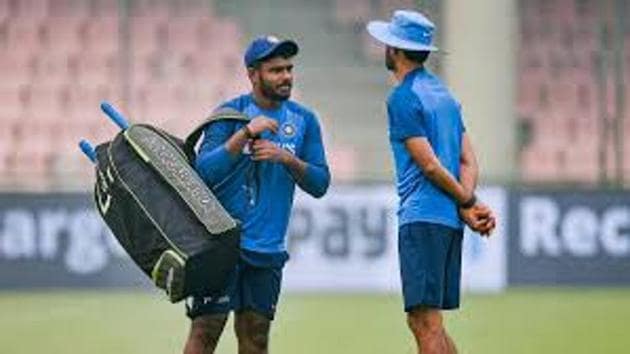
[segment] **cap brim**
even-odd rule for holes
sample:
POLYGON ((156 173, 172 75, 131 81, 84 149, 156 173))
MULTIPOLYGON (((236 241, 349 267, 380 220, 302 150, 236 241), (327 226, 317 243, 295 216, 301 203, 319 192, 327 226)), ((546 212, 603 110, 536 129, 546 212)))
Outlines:
POLYGON ((280 55, 290 57, 294 56, 298 54, 299 50, 297 43, 291 40, 284 40, 279 42, 259 57, 258 61, 264 60, 274 56, 280 55))
POLYGON ((378 41, 389 46, 401 49, 413 51, 438 51, 438 48, 434 46, 429 46, 400 38, 391 33, 389 27, 389 23, 382 21, 370 21, 366 27, 369 34, 378 41))

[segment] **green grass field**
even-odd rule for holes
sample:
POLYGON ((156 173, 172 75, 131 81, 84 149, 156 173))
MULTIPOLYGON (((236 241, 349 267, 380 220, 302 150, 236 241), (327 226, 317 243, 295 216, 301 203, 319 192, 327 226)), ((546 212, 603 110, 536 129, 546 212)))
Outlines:
MULTIPOLYGON (((141 292, 77 292, 22 293, 8 292, 0 293, 0 353, 15 354, 40 353, 139 354, 180 353, 188 328, 182 305, 171 305, 159 295, 141 292)), ((462 353, 504 354, 533 353, 630 353, 630 289, 512 289, 501 295, 465 295, 462 310, 447 315, 447 325, 462 353)), ((289 295, 283 297, 272 333, 271 352, 276 354, 343 353, 413 353, 412 340, 406 328, 399 298, 395 296, 363 295, 289 295)), ((229 326, 216 353, 236 353, 234 336, 229 326)))

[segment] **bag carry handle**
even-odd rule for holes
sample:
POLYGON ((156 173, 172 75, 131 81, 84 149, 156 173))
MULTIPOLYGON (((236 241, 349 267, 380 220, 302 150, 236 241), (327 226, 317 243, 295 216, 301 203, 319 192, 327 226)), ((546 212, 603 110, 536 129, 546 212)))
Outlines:
POLYGON ((187 156, 194 156, 194 150, 197 143, 207 125, 217 121, 226 120, 231 120, 243 122, 249 122, 250 119, 242 113, 232 108, 221 108, 215 111, 189 134, 185 140, 184 149, 187 156))

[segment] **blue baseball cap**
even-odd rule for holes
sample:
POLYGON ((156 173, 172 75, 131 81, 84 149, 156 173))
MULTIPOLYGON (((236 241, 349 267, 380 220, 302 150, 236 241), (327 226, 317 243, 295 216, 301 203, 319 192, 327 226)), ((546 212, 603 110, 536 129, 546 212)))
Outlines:
POLYGON ((390 22, 378 21, 372 21, 368 23, 367 28, 370 35, 380 42, 393 47, 405 50, 416 51, 436 51, 439 49, 432 44, 435 25, 425 16, 421 13, 409 10, 396 10, 390 22))
POLYGON ((274 55, 284 55, 291 57, 297 54, 299 50, 297 43, 291 40, 281 40, 274 36, 262 36, 253 40, 248 47, 244 56, 244 62, 246 67, 250 67, 253 66, 255 62, 265 59, 274 55))

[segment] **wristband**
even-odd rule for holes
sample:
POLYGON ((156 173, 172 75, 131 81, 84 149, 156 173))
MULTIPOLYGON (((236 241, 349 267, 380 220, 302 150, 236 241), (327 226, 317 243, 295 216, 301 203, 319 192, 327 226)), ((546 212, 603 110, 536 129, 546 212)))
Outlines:
POLYGON ((468 209, 474 206, 477 202, 477 198, 474 192, 470 199, 466 200, 465 202, 460 204, 459 207, 463 209, 468 209))

